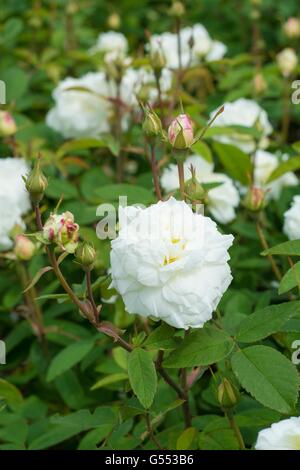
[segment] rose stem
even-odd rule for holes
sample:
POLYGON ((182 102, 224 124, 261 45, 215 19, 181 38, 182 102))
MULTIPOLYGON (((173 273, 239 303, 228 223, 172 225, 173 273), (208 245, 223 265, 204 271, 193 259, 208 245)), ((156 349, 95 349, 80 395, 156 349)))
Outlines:
POLYGON ((157 163, 155 155, 155 148, 154 144, 150 144, 150 161, 152 173, 153 181, 154 186, 156 195, 158 200, 162 200, 162 196, 160 186, 158 172, 157 163))

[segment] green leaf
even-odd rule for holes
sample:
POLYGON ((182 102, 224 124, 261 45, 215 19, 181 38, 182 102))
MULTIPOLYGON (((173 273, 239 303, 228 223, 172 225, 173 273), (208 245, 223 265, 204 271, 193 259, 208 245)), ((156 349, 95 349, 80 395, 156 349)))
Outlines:
POLYGON ((249 178, 252 173, 252 166, 250 158, 248 155, 236 147, 228 144, 214 143, 213 146, 221 162, 227 171, 229 176, 245 185, 249 184, 249 178))
POLYGON ((239 445, 233 430, 229 428, 227 421, 223 418, 217 418, 207 425, 200 434, 199 439, 199 448, 203 450, 239 450, 239 445))
POLYGON ((92 340, 78 341, 68 346, 57 354, 52 361, 48 369, 47 374, 47 381, 49 382, 64 372, 72 367, 83 359, 91 350, 94 344, 94 339, 92 340))
POLYGON ((293 157, 288 160, 283 162, 278 165, 276 169, 272 172, 267 181, 267 183, 271 182, 275 180, 283 175, 288 172, 298 170, 300 167, 300 156, 296 156, 298 157, 293 157))
POLYGON ((6 83, 6 102, 8 103, 18 101, 27 92, 29 85, 29 78, 27 74, 21 69, 17 67, 10 67, 12 68, 7 68, 1 72, 0 79, 6 83))
POLYGON ((190 428, 185 429, 178 438, 177 441, 176 446, 176 450, 191 450, 196 448, 196 440, 198 435, 198 431, 197 429, 193 427, 188 427, 190 428))
POLYGON ((45 193, 47 197, 55 199, 59 199, 63 194, 63 199, 65 200, 76 199, 78 196, 78 192, 76 187, 71 183, 67 180, 63 179, 54 178, 49 180, 49 184, 47 188, 46 189, 45 193))
POLYGON ((8 404, 13 405, 17 405, 21 403, 22 403, 23 399, 21 392, 12 384, 7 381, 3 379, 0 379, 0 399, 4 399, 8 404))
POLYGON ((300 261, 296 263, 286 272, 281 281, 278 290, 279 294, 283 294, 287 292, 297 286, 299 286, 300 288, 300 261))
POLYGON ((46 267, 41 268, 36 274, 33 278, 29 285, 26 288, 23 292, 24 293, 31 289, 39 280, 44 274, 54 269, 50 266, 46 266, 46 267))
POLYGON ((178 343, 174 337, 176 330, 172 327, 164 323, 159 326, 153 331, 149 335, 144 344, 147 348, 156 350, 160 349, 165 350, 175 349, 178 343))
POLYGON ((199 141, 193 145, 192 148, 193 152, 200 155, 202 157, 207 161, 210 163, 213 163, 212 153, 210 149, 207 144, 202 141, 199 141))
POLYGON ((80 410, 65 416, 53 416, 50 421, 51 424, 49 429, 45 431, 30 443, 29 450, 37 450, 49 448, 76 435, 93 428, 97 428, 105 438, 112 430, 116 423, 117 419, 115 411, 110 407, 100 407, 95 410, 94 414, 87 410, 80 410))
POLYGON ((110 183, 109 177, 103 173, 102 169, 97 166, 97 167, 91 169, 85 172, 82 176, 80 182, 80 190, 83 195, 89 202, 96 203, 100 200, 95 193, 98 188, 110 183))
POLYGON ((292 240, 277 245, 266 250, 261 253, 263 256, 272 255, 277 255, 296 256, 300 256, 300 240, 292 240))
POLYGON ((212 326, 208 326, 193 332, 183 340, 179 347, 168 356, 164 362, 164 366, 170 368, 176 368, 191 367, 203 365, 209 365, 224 359, 232 350, 234 343, 231 337, 227 333, 212 326))
POLYGON ((128 379, 128 375, 125 373, 119 372, 121 373, 117 373, 106 376, 96 382, 91 388, 91 390, 94 390, 102 387, 106 387, 107 385, 111 385, 111 384, 126 380, 128 379))
POLYGON ((282 304, 269 306, 246 317, 240 324, 236 337, 237 341, 246 343, 255 342, 260 340, 280 330, 281 327, 292 317, 300 312, 300 304, 299 300, 294 302, 287 302, 282 304))
POLYGON ((139 186, 135 186, 128 184, 112 184, 101 187, 94 191, 94 194, 104 202, 113 201, 118 201, 120 196, 126 196, 128 200, 127 199, 127 204, 133 204, 137 203, 144 204, 149 204, 154 202, 155 200, 153 193, 149 190, 139 186))
POLYGON ((66 142, 60 146, 57 152, 57 157, 60 158, 69 153, 75 151, 93 148, 104 148, 108 146, 107 143, 102 140, 94 138, 79 138, 81 139, 76 139, 69 141, 66 142))
POLYGON ((237 378, 245 390, 264 406, 285 414, 293 413, 298 393, 299 379, 297 370, 290 360, 274 349, 266 346, 251 346, 235 353, 231 359, 232 368, 237 378))
POLYGON ((136 348, 129 354, 128 365, 128 373, 131 386, 140 403, 147 409, 151 406, 156 392, 157 384, 157 376, 153 361, 150 353, 140 348, 136 348))

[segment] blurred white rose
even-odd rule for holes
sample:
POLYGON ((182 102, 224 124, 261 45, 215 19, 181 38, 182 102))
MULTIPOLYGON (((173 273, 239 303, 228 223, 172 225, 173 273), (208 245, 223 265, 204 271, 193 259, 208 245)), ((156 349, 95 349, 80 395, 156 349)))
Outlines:
POLYGON ((283 75, 283 76, 288 77, 294 72, 297 66, 298 62, 298 57, 295 51, 291 48, 286 48, 279 53, 278 53, 276 58, 278 66, 283 75))
POLYGON ((95 137, 102 133, 110 132, 109 120, 111 113, 111 105, 107 99, 111 94, 110 87, 103 72, 95 73, 91 72, 77 79, 69 77, 60 82, 56 89, 53 92, 54 106, 48 113, 46 117, 46 122, 48 126, 61 133, 65 138, 80 137, 95 137))
POLYGON ((219 233, 215 224, 210 218, 194 213, 186 203, 172 198, 165 202, 161 201, 145 209, 133 207, 120 209, 120 229, 118 237, 112 241, 111 260, 112 286, 121 294, 128 312, 146 317, 150 316, 163 320, 174 327, 188 329, 189 327, 200 328, 209 320, 232 279, 230 268, 227 262, 229 258, 228 249, 233 241, 233 236, 219 233))
POLYGON ((267 197, 277 200, 279 199, 283 187, 294 186, 298 185, 298 179, 293 172, 288 172, 283 175, 275 180, 269 183, 266 182, 272 173, 278 166, 280 162, 276 156, 268 152, 262 150, 258 150, 255 154, 254 159, 255 164, 254 175, 254 185, 263 189, 268 190, 267 197))
POLYGON ((284 225, 283 230, 284 232, 290 240, 300 239, 300 196, 294 196, 290 209, 285 212, 284 217, 284 225))
POLYGON ((90 50, 91 53, 100 52, 104 54, 115 52, 121 55, 125 56, 128 51, 128 42, 126 38, 122 33, 113 31, 108 31, 99 35, 96 43, 90 50))
POLYGON ((22 178, 30 170, 25 160, 17 158, 0 158, 0 250, 8 250, 12 245, 12 241, 10 238, 10 233, 15 225, 19 225, 23 227, 22 216, 24 214, 31 208, 29 196, 25 188, 25 184, 22 178))
MULTIPOLYGON (((204 61, 212 61, 221 59, 227 51, 227 47, 221 42, 212 40, 204 26, 200 24, 196 24, 192 27, 186 27, 180 30, 181 50, 181 56, 182 66, 185 67, 198 64, 204 61)), ((152 53, 158 50, 162 50, 166 59, 166 65, 173 69, 177 69, 179 65, 177 35, 169 32, 166 32, 159 35, 152 35, 148 47, 152 53)))
POLYGON ((256 450, 300 450, 300 417, 291 417, 291 418, 280 421, 271 425, 271 427, 264 429, 259 432, 257 440, 255 447, 256 450))
MULTIPOLYGON (((195 169, 197 180, 201 183, 216 183, 221 182, 222 184, 209 190, 208 195, 208 202, 207 207, 214 218, 219 222, 224 224, 229 223, 236 217, 235 210, 239 204, 240 198, 239 193, 232 180, 227 175, 213 172, 214 166, 199 155, 194 155, 187 158, 184 164, 184 172, 185 182, 191 178, 191 174, 189 169, 192 164, 195 169)), ((172 164, 165 168, 161 177, 161 185, 165 192, 170 192, 179 188, 178 170, 177 165, 172 164)))
MULTIPOLYGON (((266 111, 259 106, 255 101, 243 98, 236 100, 236 101, 224 104, 224 112, 217 117, 212 126, 215 127, 220 127, 241 126, 250 128, 254 127, 260 131, 263 136, 258 144, 260 148, 265 148, 268 143, 266 137, 271 134, 273 130, 268 118, 266 111)), ((256 147, 255 139, 250 135, 239 133, 227 135, 220 135, 214 136, 214 139, 220 142, 235 145, 246 153, 250 153, 254 151, 256 147)), ((217 109, 211 113, 210 118, 214 117, 217 111, 217 109)))
MULTIPOLYGON (((154 73, 150 70, 145 68, 136 69, 132 68, 128 68, 126 71, 121 83, 121 98, 128 106, 138 106, 138 98, 140 94, 143 94, 145 98, 141 101, 146 101, 153 104, 157 100, 158 96, 157 86, 156 86, 154 73)), ((163 99, 167 93, 171 88, 172 84, 172 72, 165 68, 161 71, 160 84, 163 99)))

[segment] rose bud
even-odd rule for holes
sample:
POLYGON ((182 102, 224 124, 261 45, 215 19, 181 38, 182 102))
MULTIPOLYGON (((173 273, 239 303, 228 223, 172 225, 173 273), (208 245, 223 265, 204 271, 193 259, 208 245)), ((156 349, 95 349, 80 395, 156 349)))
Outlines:
POLYGON ((254 77, 253 82, 254 89, 257 94, 261 94, 265 92, 266 91, 268 87, 267 83, 261 73, 257 73, 254 77))
POLYGON ((0 136, 6 137, 15 134, 17 130, 17 127, 15 121, 10 113, 6 111, 0 111, 0 136))
POLYGON ((174 148, 179 149, 185 149, 191 147, 194 142, 194 138, 193 123, 189 116, 185 114, 181 114, 172 121, 168 129, 168 138, 170 143, 174 148))
POLYGON ((298 63, 298 59, 297 55, 293 49, 291 48, 285 48, 278 54, 277 55, 277 62, 278 66, 284 77, 288 77, 294 72, 296 68, 298 63))
POLYGON ((151 65, 156 75, 160 75, 162 69, 165 67, 166 63, 166 59, 164 54, 162 50, 159 48, 151 53, 150 60, 151 65))
POLYGON ((223 379, 219 386, 218 385, 217 396, 218 401, 223 408, 228 409, 232 408, 233 407, 237 404, 239 397, 239 392, 237 388, 226 378, 223 378, 223 379))
POLYGON ((146 110, 145 113, 145 118, 143 124, 143 130, 146 136, 148 137, 152 137, 157 136, 162 133, 162 126, 161 121, 157 114, 154 111, 150 110, 146 110))
POLYGON ((19 260, 29 260, 33 257, 36 248, 34 244, 29 238, 24 235, 21 234, 16 237, 15 241, 14 252, 16 256, 19 260))
POLYGON ((91 270, 93 267, 95 261, 96 253, 95 249, 89 244, 85 242, 82 242, 77 248, 75 253, 76 259, 82 266, 83 268, 87 270, 91 270))
POLYGON ((67 251, 69 253, 74 253, 76 249, 78 244, 79 232, 79 225, 74 222, 74 217, 72 213, 67 211, 67 212, 60 214, 51 214, 49 218, 46 222, 43 228, 43 238, 44 242, 49 244, 56 243, 63 251, 67 251))
POLYGON ((38 204, 41 200, 48 185, 47 179, 40 168, 40 157, 36 161, 36 162, 32 171, 25 180, 25 184, 26 188, 30 195, 31 200, 34 204, 38 204))
POLYGON ((183 16, 185 13, 185 7, 183 3, 179 1, 173 1, 172 5, 169 10, 169 15, 172 16, 179 18, 183 16))
POLYGON ((285 33, 288 38, 292 39, 300 37, 300 21, 299 19, 294 17, 290 17, 285 23, 283 26, 284 33, 285 33))
POLYGON ((243 204, 247 209, 253 212, 258 212, 265 208, 266 206, 266 191, 261 188, 257 187, 250 187, 244 199, 243 204))
POLYGON ((191 173, 191 178, 185 182, 185 186, 184 187, 186 196, 192 201, 204 202, 205 201, 207 196, 207 192, 200 183, 197 179, 196 176, 195 168, 191 165, 190 169, 191 173))

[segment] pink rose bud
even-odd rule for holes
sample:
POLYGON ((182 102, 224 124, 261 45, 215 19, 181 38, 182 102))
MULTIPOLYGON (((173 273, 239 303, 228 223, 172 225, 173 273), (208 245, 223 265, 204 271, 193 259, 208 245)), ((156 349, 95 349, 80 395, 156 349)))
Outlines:
POLYGON ((6 111, 0 111, 0 136, 5 137, 15 134, 17 130, 17 127, 15 121, 10 113, 6 111))
POLYGON ((33 257, 36 248, 33 242, 28 238, 24 235, 21 234, 16 237, 15 241, 14 252, 18 259, 23 260, 29 260, 33 257))
POLYGON ((253 212, 258 212, 265 208, 266 206, 266 192, 264 189, 257 187, 252 186, 248 191, 244 199, 244 206, 249 210, 253 212))
POLYGON ((79 225, 74 222, 74 217, 72 213, 67 211, 67 212, 60 214, 51 214, 49 218, 46 222, 43 228, 43 238, 44 242, 49 244, 54 243, 58 245, 62 250, 70 253, 74 253, 76 249, 78 244, 79 234, 79 225))
POLYGON ((193 123, 189 116, 185 114, 181 114, 172 121, 168 129, 168 138, 170 143, 174 148, 179 149, 185 149, 191 147, 194 142, 194 138, 193 123))
POLYGON ((292 39, 300 37, 300 21, 299 19, 294 17, 290 17, 286 22, 283 27, 284 33, 285 33, 287 37, 292 39))

